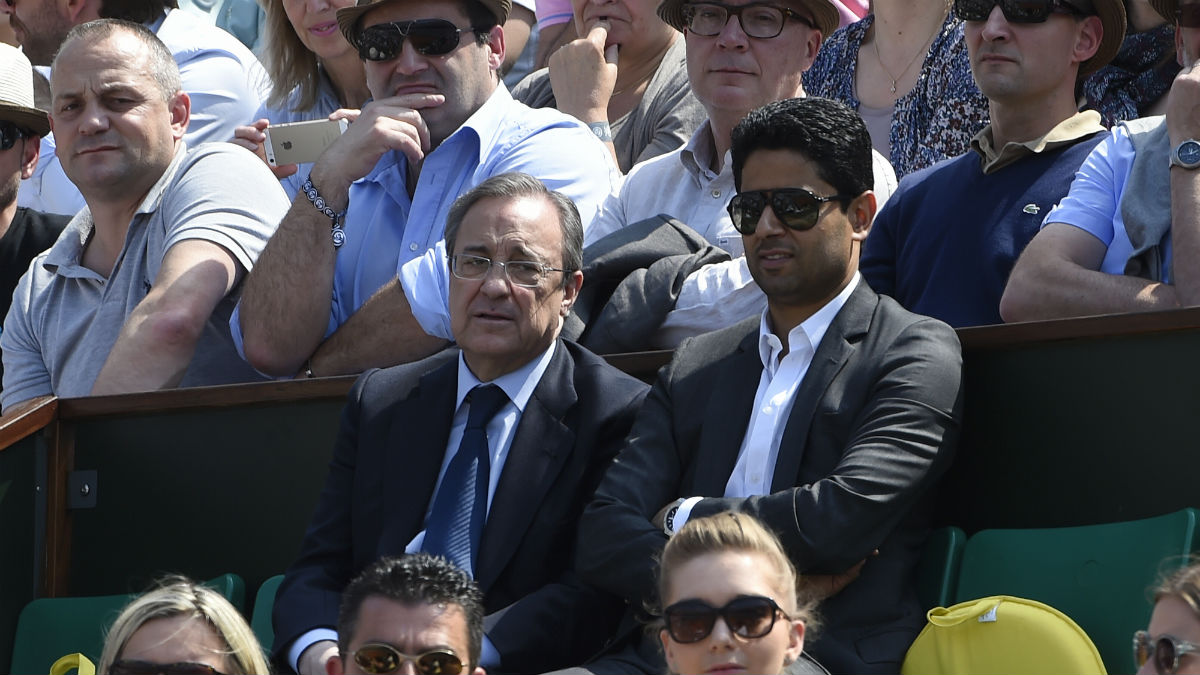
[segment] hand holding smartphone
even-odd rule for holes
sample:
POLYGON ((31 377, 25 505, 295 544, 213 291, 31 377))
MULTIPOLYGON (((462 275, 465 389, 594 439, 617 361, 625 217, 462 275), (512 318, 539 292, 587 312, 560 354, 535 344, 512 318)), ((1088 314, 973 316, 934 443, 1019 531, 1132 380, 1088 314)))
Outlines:
POLYGON ((322 152, 346 130, 348 123, 346 119, 336 120, 319 120, 271 125, 265 130, 264 153, 268 164, 275 167, 293 164, 298 164, 315 162, 322 152))

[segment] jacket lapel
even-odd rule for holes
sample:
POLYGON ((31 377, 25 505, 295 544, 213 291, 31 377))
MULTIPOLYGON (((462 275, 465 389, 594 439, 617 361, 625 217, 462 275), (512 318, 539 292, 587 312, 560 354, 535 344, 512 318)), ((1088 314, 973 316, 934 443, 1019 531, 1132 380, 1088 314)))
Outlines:
POLYGON ((712 381, 713 387, 705 406, 699 445, 693 466, 700 467, 696 472, 694 491, 687 491, 688 495, 717 497, 722 496, 734 467, 751 418, 753 405, 763 368, 758 349, 758 326, 739 344, 737 352, 728 359, 712 381))
POLYGON ((829 386, 854 352, 856 344, 867 331, 879 298, 861 278, 859 284, 831 324, 818 347, 811 364, 797 392, 780 445, 773 476, 771 491, 775 492, 795 486, 814 415, 829 386), (791 448, 799 449, 794 451, 783 451, 791 448))
POLYGON ((441 465, 444 459, 453 417, 457 382, 457 358, 434 370, 422 376, 416 388, 390 412, 391 422, 384 450, 386 454, 384 476, 395 478, 399 483, 384 483, 384 527, 379 544, 380 553, 401 554, 409 542, 424 526, 424 518, 432 497, 441 465))
POLYGON ((476 580, 485 595, 515 551, 564 464, 575 449, 575 433, 561 421, 577 401, 574 385, 574 363, 560 339, 556 344, 555 353, 521 416, 487 518, 476 568, 476 580))

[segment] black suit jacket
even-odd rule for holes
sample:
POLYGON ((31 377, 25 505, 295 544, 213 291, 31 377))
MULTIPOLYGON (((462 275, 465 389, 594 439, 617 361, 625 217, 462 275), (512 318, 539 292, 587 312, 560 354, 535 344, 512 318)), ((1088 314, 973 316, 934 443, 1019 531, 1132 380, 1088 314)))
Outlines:
MULTIPOLYGON (((620 612, 620 600, 579 582, 573 573, 575 529, 582 510, 629 429, 648 387, 577 345, 559 340, 549 365, 521 417, 489 511, 478 555, 476 579, 485 597, 486 634, 502 656, 501 671, 536 672, 579 662, 597 650, 620 612)), ((457 351, 453 349, 420 362, 364 373, 349 395, 327 481, 297 561, 288 569, 273 610, 278 656, 298 637, 314 627, 336 627, 341 590, 368 564, 383 555, 399 555, 421 529, 447 447, 457 388, 457 351)))
POLYGON ((664 505, 680 497, 701 496, 691 518, 733 509, 756 515, 775 531, 801 573, 839 573, 879 550, 863 567, 860 577, 820 607, 826 626, 808 651, 833 672, 898 672, 903 655, 925 621, 915 593, 914 571, 928 527, 932 485, 948 465, 957 438, 961 407, 961 355, 956 333, 942 322, 911 314, 861 281, 825 334, 797 394, 784 431, 769 495, 734 500, 722 497, 750 420, 762 366, 758 349, 758 318, 684 342, 659 376, 622 451, 611 466, 580 524, 579 568, 584 579, 619 594, 636 606, 656 598, 654 560, 666 539, 649 521, 664 505))

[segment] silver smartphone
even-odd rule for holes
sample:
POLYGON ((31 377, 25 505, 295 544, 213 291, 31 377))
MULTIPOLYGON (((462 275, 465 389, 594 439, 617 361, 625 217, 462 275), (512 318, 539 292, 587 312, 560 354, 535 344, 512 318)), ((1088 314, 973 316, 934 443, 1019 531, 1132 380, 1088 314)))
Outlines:
POLYGON ((263 145, 264 153, 269 164, 275 166, 315 162, 322 152, 344 132, 348 125, 346 120, 331 120, 329 119, 271 125, 265 131, 266 138, 263 145))

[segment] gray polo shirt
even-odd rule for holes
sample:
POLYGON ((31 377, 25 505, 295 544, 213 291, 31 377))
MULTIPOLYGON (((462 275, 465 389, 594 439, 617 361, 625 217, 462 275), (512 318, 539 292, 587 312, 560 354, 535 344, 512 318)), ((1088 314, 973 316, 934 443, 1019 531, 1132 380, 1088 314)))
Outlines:
MULTIPOLYGON (((128 315, 149 293, 167 250, 178 242, 197 239, 213 242, 230 252, 248 272, 290 205, 283 190, 264 163, 250 152, 228 143, 209 143, 190 150, 182 145, 161 179, 151 188, 132 220, 113 271, 108 277, 82 266, 83 253, 95 227, 88 208, 78 212, 51 248, 35 258, 18 284, 0 339, 4 369, 0 406, 6 410, 15 403, 48 394, 68 397, 88 395, 128 315)), ((180 386, 221 384, 262 379, 236 354, 229 334, 228 319, 240 293, 240 283, 216 308, 204 330, 180 386)))

